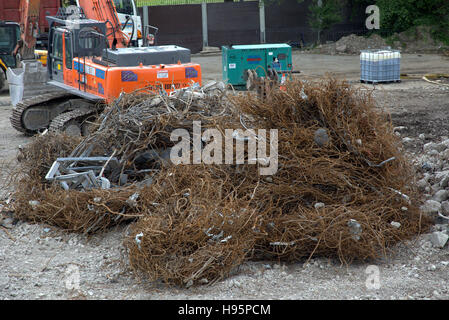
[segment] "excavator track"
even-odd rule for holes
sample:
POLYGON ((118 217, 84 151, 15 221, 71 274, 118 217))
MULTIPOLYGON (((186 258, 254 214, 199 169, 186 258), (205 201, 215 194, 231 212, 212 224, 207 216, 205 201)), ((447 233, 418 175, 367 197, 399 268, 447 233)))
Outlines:
POLYGON ((73 95, 65 92, 54 92, 45 94, 35 97, 23 100, 16 105, 12 110, 12 114, 10 118, 10 121, 14 129, 27 135, 34 135, 38 130, 31 130, 26 128, 23 122, 23 116, 26 111, 31 108, 45 103, 49 103, 54 100, 73 97, 73 95))
POLYGON ((49 132, 64 132, 67 127, 70 123, 77 123, 80 129, 80 133, 82 133, 81 127, 83 120, 87 118, 92 115, 96 114, 97 110, 95 109, 78 109, 63 113, 54 118, 51 123, 49 127, 49 132))

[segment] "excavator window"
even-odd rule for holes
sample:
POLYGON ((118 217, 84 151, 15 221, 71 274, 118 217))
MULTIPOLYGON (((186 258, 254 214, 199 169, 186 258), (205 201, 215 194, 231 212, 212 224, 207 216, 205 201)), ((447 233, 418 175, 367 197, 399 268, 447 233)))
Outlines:
POLYGON ((57 58, 62 60, 63 56, 63 50, 62 37, 62 33, 57 33, 55 34, 54 43, 54 49, 53 54, 54 58, 57 58))
POLYGON ((63 70, 63 39, 62 34, 64 33, 60 31, 56 31, 53 36, 52 50, 50 56, 52 75, 52 79, 57 80, 62 80, 63 70))
POLYGON ((133 15, 133 9, 132 0, 114 0, 114 4, 118 13, 129 15, 133 15))
POLYGON ((0 61, 4 64, 0 70, 1 73, 5 66, 7 67, 16 67, 16 60, 13 54, 13 50, 15 49, 16 45, 20 38, 20 33, 19 26, 14 24, 0 24, 0 61))
POLYGON ((1 25, 0 28, 0 51, 4 51, 8 53, 12 52, 16 45, 18 40, 20 39, 20 34, 18 34, 18 25, 17 27, 13 25, 1 25))
POLYGON ((73 53, 72 46, 71 37, 69 33, 66 33, 65 36, 65 56, 66 62, 65 60, 66 68, 68 69, 72 69, 72 62, 73 56, 72 51, 73 53))
POLYGON ((105 42, 104 35, 95 28, 91 27, 86 27, 81 29, 78 38, 79 43, 78 44, 80 49, 82 49, 85 54, 91 56, 97 56, 101 55, 104 47, 103 43, 105 42))

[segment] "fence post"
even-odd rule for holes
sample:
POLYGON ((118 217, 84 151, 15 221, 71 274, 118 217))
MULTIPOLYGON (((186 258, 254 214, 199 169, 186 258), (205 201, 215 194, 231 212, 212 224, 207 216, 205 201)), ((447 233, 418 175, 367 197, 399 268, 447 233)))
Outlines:
POLYGON ((145 26, 149 25, 149 7, 147 6, 143 6, 143 24, 145 29, 145 26))
POLYGON ((260 29, 260 42, 262 43, 266 43, 266 38, 265 19, 265 11, 264 0, 259 0, 259 11, 260 29))
POLYGON ((208 27, 207 8, 207 4, 204 0, 201 5, 202 7, 202 24, 203 42, 203 49, 206 47, 208 47, 208 27))

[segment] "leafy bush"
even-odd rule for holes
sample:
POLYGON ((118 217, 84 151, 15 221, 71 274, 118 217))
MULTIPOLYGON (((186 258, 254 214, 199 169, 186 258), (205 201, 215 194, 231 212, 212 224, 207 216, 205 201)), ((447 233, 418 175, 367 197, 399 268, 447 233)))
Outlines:
POLYGON ((449 1, 445 0, 379 0, 375 1, 371 0, 352 0, 361 5, 366 5, 375 4, 380 8, 381 30, 385 31, 390 35, 412 29, 415 27, 423 25, 427 26, 431 26, 431 33, 434 39, 444 42, 449 44, 449 1))

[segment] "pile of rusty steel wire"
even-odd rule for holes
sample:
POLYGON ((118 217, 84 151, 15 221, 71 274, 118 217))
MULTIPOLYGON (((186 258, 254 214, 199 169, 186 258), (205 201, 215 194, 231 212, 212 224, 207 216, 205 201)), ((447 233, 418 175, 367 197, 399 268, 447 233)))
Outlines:
POLYGON ((154 280, 161 279, 168 283, 190 286, 194 284, 211 283, 224 278, 244 261, 251 259, 280 259, 296 261, 317 255, 338 258, 347 264, 354 259, 369 259, 384 255, 393 244, 417 234, 427 227, 429 220, 418 211, 419 197, 414 185, 414 173, 393 131, 389 117, 378 110, 367 91, 362 91, 332 78, 317 82, 289 81, 283 90, 274 88, 261 97, 248 93, 227 95, 218 87, 181 92, 174 96, 123 96, 105 110, 94 126, 95 130, 82 141, 59 136, 42 136, 21 151, 21 157, 31 161, 20 161, 21 179, 17 179, 15 198, 16 214, 21 218, 52 223, 70 230, 92 233, 129 218, 134 220, 124 242, 129 252, 130 265, 137 272, 154 280), (243 163, 213 164, 172 164, 168 150, 176 144, 169 138, 174 129, 185 129, 191 135, 193 121, 201 121, 202 129, 215 128, 223 134, 228 129, 245 129, 247 136, 232 135, 232 155, 238 154, 237 139, 245 142, 243 163), (61 188, 57 181, 49 182, 43 178, 57 157, 76 157, 78 167, 84 157, 100 156, 117 161, 114 166, 104 164, 98 178, 109 180, 107 189, 89 187, 61 188), (271 129, 277 129, 277 149, 269 149, 268 163, 277 157, 276 171, 262 175, 263 161, 251 158, 250 141, 273 143, 271 129), (262 136, 260 129, 266 129, 270 136, 262 136))
POLYGON ((106 108, 97 121, 91 125, 92 134, 83 139, 62 134, 51 133, 38 136, 29 144, 20 150, 18 157, 19 163, 12 175, 12 181, 15 186, 14 205, 17 217, 22 219, 52 224, 71 231, 89 233, 104 230, 125 220, 131 220, 142 216, 145 211, 134 198, 138 198, 139 190, 146 187, 169 159, 167 148, 174 143, 170 141, 170 132, 176 128, 192 129, 192 121, 197 119, 211 125, 217 119, 226 118, 225 111, 229 108, 223 87, 217 84, 213 86, 205 86, 197 90, 182 90, 171 96, 161 95, 152 96, 137 94, 123 95, 111 105, 106 108), (93 166, 92 159, 103 157, 108 160, 117 159, 113 167, 111 162, 95 163, 98 172, 93 172, 100 183, 107 175, 108 188, 88 186, 82 180, 85 176, 62 180, 62 169, 66 170, 64 177, 89 171, 93 166), (61 174, 50 181, 46 178, 57 159, 77 159, 60 165, 54 173, 61 174), (62 189, 61 182, 71 186, 62 189))

